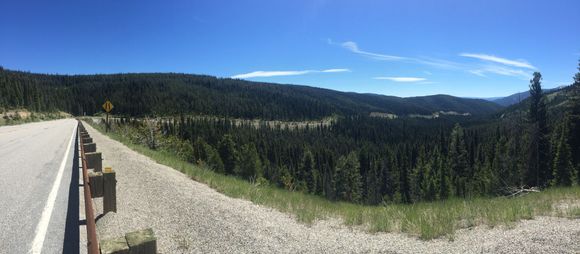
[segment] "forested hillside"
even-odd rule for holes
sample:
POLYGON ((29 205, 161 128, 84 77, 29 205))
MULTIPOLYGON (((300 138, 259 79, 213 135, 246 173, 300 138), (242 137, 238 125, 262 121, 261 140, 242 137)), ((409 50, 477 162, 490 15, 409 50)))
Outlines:
POLYGON ((336 114, 340 115, 367 114, 374 112, 390 113, 399 115, 416 114, 429 115, 434 112, 443 111, 451 111, 481 115, 493 113, 502 107, 484 100, 459 98, 445 95, 405 98, 372 94, 349 93, 305 86, 261 83, 232 79, 225 79, 208 76, 168 73, 92 75, 59 75, 37 74, 0 69, 0 108, 22 107, 37 111, 61 110, 77 115, 92 115, 102 111, 100 106, 107 97, 115 104, 114 114, 132 116, 199 114, 230 117, 293 120, 318 119, 336 114))
POLYGON ((541 88, 541 73, 535 73, 529 84, 530 98, 503 110, 491 102, 441 95, 406 98, 368 94, 347 93, 304 86, 269 84, 182 74, 131 74, 66 76, 37 74, 0 70, 0 107, 24 107, 36 110, 61 110, 79 114, 85 112, 90 115, 99 112, 104 97, 114 101, 116 115, 128 117, 114 123, 114 129, 154 149, 162 149, 177 154, 184 160, 204 166, 223 174, 233 175, 252 181, 267 182, 290 190, 307 192, 331 199, 370 204, 393 202, 411 203, 416 201, 500 194, 508 187, 527 185, 541 187, 579 184, 580 157, 580 73, 576 74, 574 85, 546 95, 541 88), (286 129, 271 125, 233 124, 233 118, 289 119, 298 120, 327 117, 331 115, 337 116, 333 124, 293 129, 286 129), (415 119, 411 118, 387 119, 370 117, 369 112, 382 112, 400 115, 413 114, 430 114, 437 111, 469 112, 474 115, 489 115, 484 119, 441 114, 437 119, 415 119), (135 119, 128 116, 164 116, 150 121, 135 119), (190 117, 191 113, 222 117, 190 117))
MULTIPOLYGON (((517 93, 504 97, 492 99, 487 99, 505 107, 512 105, 517 104, 523 101, 529 97, 530 96, 530 92, 528 91, 524 91, 526 92, 521 92, 517 93)), ((558 88, 547 89, 543 89, 544 94, 545 93, 550 93, 555 92, 561 89, 563 89, 563 87, 556 87, 558 88)))
POLYGON ((152 149, 166 150, 179 155, 181 159, 207 167, 220 173, 237 176, 251 181, 266 182, 294 191, 301 191, 323 196, 329 199, 371 204, 386 202, 412 203, 417 201, 446 199, 450 197, 469 197, 485 195, 505 195, 509 188, 523 186, 544 188, 552 186, 569 186, 580 182, 580 72, 575 76, 573 85, 556 93, 544 94, 541 87, 542 77, 537 71, 529 82, 530 98, 494 119, 483 121, 447 116, 429 120, 408 118, 394 119, 373 118, 364 114, 339 117, 334 124, 288 130, 264 124, 258 128, 253 125, 234 125, 231 120, 187 117, 183 116, 168 120, 149 121, 124 119, 116 122, 113 129, 125 133, 135 142, 146 144, 152 149))

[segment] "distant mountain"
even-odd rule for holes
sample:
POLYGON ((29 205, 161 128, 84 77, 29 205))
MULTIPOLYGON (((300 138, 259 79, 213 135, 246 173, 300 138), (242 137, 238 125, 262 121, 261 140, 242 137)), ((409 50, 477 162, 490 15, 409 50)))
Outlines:
POLYGON ((427 115, 442 111, 482 115, 494 113, 503 107, 482 99, 467 99, 444 95, 439 95, 405 98, 390 96, 344 92, 306 86, 265 83, 199 75, 167 73, 111 74, 87 75, 62 75, 38 74, 0 69, 0 109, 4 108, 25 107, 35 111, 52 110, 59 110, 78 115, 84 114, 91 115, 102 112, 101 106, 106 98, 110 99, 114 105, 113 114, 133 116, 158 115, 198 114, 246 118, 279 119, 290 120, 317 119, 336 114, 342 115, 367 114, 374 112, 402 115, 417 114, 427 115))
MULTIPOLYGON (((551 119, 559 119, 565 111, 571 97, 570 93, 572 90, 572 86, 567 86, 550 89, 546 89, 544 92, 544 100, 548 114, 551 119)), ((530 102, 529 95, 528 98, 524 99, 519 103, 513 104, 497 112, 497 116, 501 118, 505 118, 510 119, 510 118, 526 116, 529 110, 530 102)))
MULTIPOLYGON (((530 96, 529 91, 523 91, 525 92, 521 92, 510 95, 505 97, 493 98, 487 98, 487 100, 494 102, 505 107, 515 104, 516 104, 524 100, 530 96)), ((544 89, 544 92, 547 93, 554 91, 559 90, 565 87, 566 86, 562 86, 560 87, 549 89, 544 89)))

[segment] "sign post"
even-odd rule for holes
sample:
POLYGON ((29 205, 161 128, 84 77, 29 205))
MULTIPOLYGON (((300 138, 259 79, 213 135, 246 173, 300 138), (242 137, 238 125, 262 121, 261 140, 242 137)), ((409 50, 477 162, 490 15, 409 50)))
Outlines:
POLYGON ((102 106, 106 113, 106 132, 110 131, 109 130, 109 114, 113 108, 113 105, 107 98, 105 102, 102 106))

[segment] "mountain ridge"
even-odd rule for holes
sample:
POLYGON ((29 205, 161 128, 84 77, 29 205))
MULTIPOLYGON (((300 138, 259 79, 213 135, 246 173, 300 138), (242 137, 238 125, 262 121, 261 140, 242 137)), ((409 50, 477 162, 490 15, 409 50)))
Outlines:
MULTIPOLYGON (((506 107, 519 103, 523 101, 527 98, 528 98, 530 94, 528 89, 528 91, 524 91, 516 93, 503 97, 501 97, 485 98, 485 100, 491 101, 503 106, 506 107)), ((548 93, 564 89, 567 86, 561 86, 547 89, 543 89, 544 93, 548 93)))
POLYGON ((115 106, 114 113, 132 116, 178 114, 207 114, 231 117, 297 120, 322 118, 335 114, 347 115, 360 114, 369 114, 373 112, 391 113, 399 115, 418 114, 430 114, 441 111, 452 111, 477 115, 491 114, 503 108, 497 104, 480 99, 468 99, 446 95, 439 95, 408 97, 400 97, 376 94, 364 94, 352 92, 344 92, 310 86, 257 82, 226 78, 221 78, 205 75, 174 73, 140 73, 77 75, 41 74, 0 69, 0 107, 10 107, 29 106, 33 110, 62 110, 77 115, 101 113, 100 106, 107 97, 115 106))

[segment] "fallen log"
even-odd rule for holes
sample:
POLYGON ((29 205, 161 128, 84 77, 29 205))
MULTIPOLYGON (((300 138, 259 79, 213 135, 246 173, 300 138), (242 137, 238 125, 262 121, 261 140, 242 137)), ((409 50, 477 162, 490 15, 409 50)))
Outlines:
POLYGON ((505 191, 508 194, 505 196, 510 198, 513 197, 517 197, 525 195, 532 192, 540 192, 540 189, 537 187, 532 187, 528 188, 527 186, 523 186, 519 187, 507 187, 505 191))

